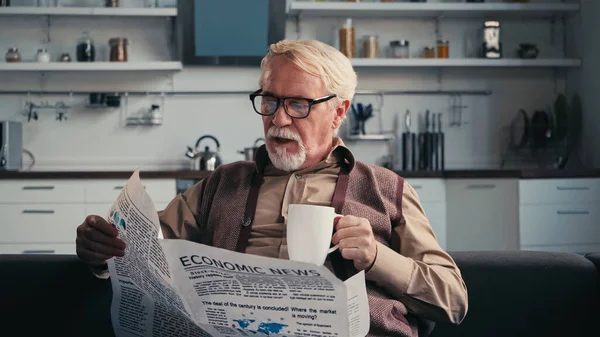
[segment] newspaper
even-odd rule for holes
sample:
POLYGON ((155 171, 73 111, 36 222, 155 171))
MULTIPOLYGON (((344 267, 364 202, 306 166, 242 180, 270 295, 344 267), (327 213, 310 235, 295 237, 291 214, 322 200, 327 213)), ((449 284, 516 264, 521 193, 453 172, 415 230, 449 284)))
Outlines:
POLYGON ((153 202, 143 187, 136 169, 109 211, 107 219, 118 228, 119 236, 126 244, 125 256, 109 259, 108 264, 113 293, 111 313, 113 327, 116 337, 153 336, 319 336, 365 336, 369 329, 369 316, 364 271, 343 282, 324 266, 239 253, 184 240, 162 239, 158 216, 153 202))

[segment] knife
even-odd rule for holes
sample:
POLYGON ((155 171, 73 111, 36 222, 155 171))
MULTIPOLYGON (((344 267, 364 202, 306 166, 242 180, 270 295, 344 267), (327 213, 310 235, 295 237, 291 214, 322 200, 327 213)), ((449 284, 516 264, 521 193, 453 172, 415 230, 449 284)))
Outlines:
POLYGON ((444 160, 445 154, 444 134, 442 128, 442 113, 438 113, 438 143, 440 153, 439 157, 440 161, 440 170, 444 172, 444 160))
POLYGON ((426 109, 425 116, 425 126, 424 149, 424 169, 428 171, 431 167, 431 133, 430 126, 431 128, 430 117, 430 111, 426 109))
POLYGON ((431 141, 431 147, 430 145, 431 153, 431 157, 430 155, 431 160, 429 169, 431 170, 435 170, 435 171, 439 170, 438 155, 438 135, 436 125, 436 114, 434 113, 432 114, 431 141))
POLYGON ((414 147, 411 141, 411 134, 410 130, 411 120, 411 115, 408 109, 405 114, 405 130, 402 135, 402 169, 404 170, 413 169, 412 165, 409 165, 411 156, 413 159, 413 164, 414 166, 414 155, 413 151, 414 147))
POLYGON ((419 131, 417 139, 418 141, 417 148, 418 146, 418 169, 420 170, 424 170, 425 168, 425 135, 426 133, 424 119, 423 115, 419 114, 419 131))

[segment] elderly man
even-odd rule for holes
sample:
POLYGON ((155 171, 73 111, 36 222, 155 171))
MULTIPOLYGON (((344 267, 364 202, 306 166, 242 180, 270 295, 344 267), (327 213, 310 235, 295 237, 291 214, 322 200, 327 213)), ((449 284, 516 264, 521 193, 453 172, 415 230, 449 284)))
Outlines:
MULTIPOLYGON (((467 313, 467 291, 459 270, 450 256, 439 246, 414 189, 398 175, 386 169, 356 161, 351 152, 336 135, 351 103, 357 83, 357 77, 349 60, 333 47, 317 41, 282 41, 271 46, 261 65, 260 89, 250 95, 254 111, 262 116, 266 144, 257 151, 255 162, 237 162, 221 166, 209 176, 173 200, 159 215, 164 237, 189 240, 244 253, 287 259, 286 224, 288 205, 296 203, 332 206, 344 217, 336 219, 332 244, 339 244, 339 250, 331 254, 325 265, 343 280, 362 269, 366 275, 371 319, 370 336, 418 336, 418 318, 439 322, 460 323, 467 313)), ((79 257, 100 272, 110 257, 124 255, 124 243, 116 237, 118 231, 100 217, 88 216, 77 232, 77 252, 79 257)))

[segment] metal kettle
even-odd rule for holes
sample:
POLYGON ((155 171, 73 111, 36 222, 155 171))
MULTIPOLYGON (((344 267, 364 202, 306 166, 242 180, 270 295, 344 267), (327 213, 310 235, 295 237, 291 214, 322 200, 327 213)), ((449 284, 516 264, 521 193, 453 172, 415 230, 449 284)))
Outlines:
POLYGON ((254 144, 253 147, 248 147, 243 150, 238 150, 237 152, 245 156, 245 160, 248 161, 253 161, 255 160, 256 152, 260 146, 258 146, 258 143, 262 142, 266 142, 264 138, 260 138, 256 139, 254 144))
POLYGON ((220 150, 220 144, 218 140, 213 136, 209 135, 204 135, 198 139, 195 145, 195 150, 188 146, 185 156, 191 159, 191 165, 190 169, 196 171, 200 170, 213 171, 222 163, 221 159, 218 153, 220 150), (205 146, 204 151, 200 151, 200 145, 201 141, 206 138, 213 139, 216 144, 216 152, 211 151, 209 146, 205 146))

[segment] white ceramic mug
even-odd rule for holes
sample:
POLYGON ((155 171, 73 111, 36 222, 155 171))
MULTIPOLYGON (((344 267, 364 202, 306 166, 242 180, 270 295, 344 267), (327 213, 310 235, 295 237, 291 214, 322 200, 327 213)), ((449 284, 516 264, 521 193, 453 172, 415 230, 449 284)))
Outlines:
POLYGON ((287 229, 287 243, 289 259, 295 261, 306 262, 321 265, 325 262, 327 255, 337 249, 338 245, 330 248, 333 231, 334 218, 343 216, 335 213, 335 209, 332 207, 301 204, 291 204, 288 206, 287 229))

